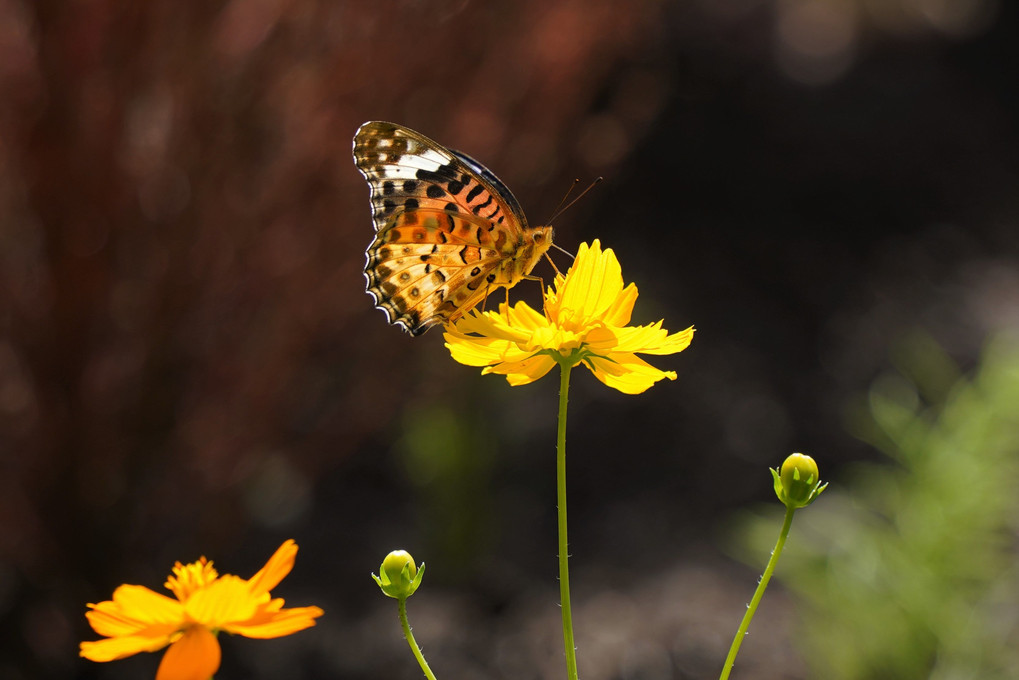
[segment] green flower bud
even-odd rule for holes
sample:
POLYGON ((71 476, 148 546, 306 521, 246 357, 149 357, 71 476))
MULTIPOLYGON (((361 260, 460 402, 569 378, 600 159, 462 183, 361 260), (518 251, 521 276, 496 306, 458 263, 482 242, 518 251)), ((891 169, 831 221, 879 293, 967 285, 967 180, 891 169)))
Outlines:
POLYGON ((380 575, 376 576, 373 572, 372 577, 387 596, 402 600, 413 594, 419 586, 425 569, 424 562, 419 570, 411 555, 403 550, 396 550, 389 553, 383 561, 380 567, 380 575))
POLYGON ((781 502, 794 509, 805 507, 814 501, 828 484, 820 485, 818 466, 815 461, 809 456, 799 453, 792 453, 783 463, 780 470, 772 469, 776 494, 781 502))

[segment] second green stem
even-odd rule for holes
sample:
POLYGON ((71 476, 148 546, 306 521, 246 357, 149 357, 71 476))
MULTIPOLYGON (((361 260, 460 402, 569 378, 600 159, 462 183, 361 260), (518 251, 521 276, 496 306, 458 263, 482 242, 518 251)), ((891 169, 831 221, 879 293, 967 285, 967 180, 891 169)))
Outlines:
POLYGON ((768 563, 733 641, 719 680, 727 680, 733 666, 743 639, 746 635, 751 621, 767 587, 783 548, 790 529, 795 508, 787 506, 784 521, 780 534, 768 563))
POLYGON ((428 680, 437 680, 430 669, 412 633, 407 616, 406 609, 406 599, 398 599, 400 621, 406 639, 414 656, 425 675, 428 680))

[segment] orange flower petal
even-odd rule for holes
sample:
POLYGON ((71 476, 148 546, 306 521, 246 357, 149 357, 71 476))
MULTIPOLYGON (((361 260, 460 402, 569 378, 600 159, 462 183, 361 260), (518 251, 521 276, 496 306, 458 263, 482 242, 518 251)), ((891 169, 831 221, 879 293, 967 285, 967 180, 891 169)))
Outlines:
POLYGON ((148 627, 169 624, 175 624, 180 621, 183 610, 181 603, 142 586, 132 585, 122 585, 115 590, 112 600, 87 605, 94 611, 86 612, 86 616, 97 634, 106 636, 129 635, 137 633, 148 627))
POLYGON ((127 657, 138 653, 157 651, 170 643, 170 636, 171 630, 161 636, 133 635, 121 636, 95 641, 87 641, 80 643, 80 656, 96 662, 107 662, 127 657))
POLYGON ((268 613, 243 624, 233 624, 225 626, 223 630, 251 638, 267 639, 279 637, 291 634, 315 625, 314 619, 324 614, 323 610, 318 607, 309 607, 292 608, 268 613))
POLYGON ((184 635, 169 647, 163 657, 156 675, 156 680, 210 680, 219 668, 221 660, 221 649, 215 636, 205 627, 196 625, 185 631, 184 635))
POLYGON ((132 620, 127 620, 117 615, 112 615, 104 611, 99 610, 86 613, 86 617, 95 632, 106 637, 129 636, 136 636, 148 638, 167 637, 180 627, 179 622, 152 624, 141 624, 132 620))
POLYGON ((298 546, 292 539, 287 539, 269 559, 264 567, 248 580, 252 593, 267 593, 282 581, 285 576, 291 571, 294 565, 298 546))
POLYGON ((226 574, 210 585, 192 594, 185 606, 185 610, 190 620, 200 623, 214 630, 224 627, 228 623, 247 620, 254 616, 260 605, 269 601, 269 594, 264 592, 258 593, 252 591, 248 581, 234 575, 226 574))

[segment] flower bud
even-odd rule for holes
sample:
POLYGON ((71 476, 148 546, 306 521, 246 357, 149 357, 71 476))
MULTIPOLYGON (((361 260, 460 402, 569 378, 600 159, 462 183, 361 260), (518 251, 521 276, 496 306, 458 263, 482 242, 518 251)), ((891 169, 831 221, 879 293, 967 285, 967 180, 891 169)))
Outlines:
POLYGON ((373 572, 372 577, 387 596, 402 600, 413 594, 419 586, 425 569, 424 562, 419 570, 411 555, 403 550, 396 550, 389 553, 383 561, 380 567, 380 575, 376 576, 373 572))
POLYGON ((809 456, 799 453, 792 453, 783 463, 780 470, 772 469, 776 494, 781 502, 794 509, 805 507, 814 501, 828 484, 820 485, 818 466, 815 461, 809 456))

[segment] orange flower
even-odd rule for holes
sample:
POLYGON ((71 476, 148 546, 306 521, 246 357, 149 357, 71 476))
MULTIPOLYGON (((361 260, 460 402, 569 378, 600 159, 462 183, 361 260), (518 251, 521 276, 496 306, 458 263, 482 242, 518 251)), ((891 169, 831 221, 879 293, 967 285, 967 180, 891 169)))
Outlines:
POLYGON ((283 609, 284 599, 271 597, 269 592, 292 570, 298 548, 293 540, 287 540, 252 578, 245 580, 230 574, 220 576, 205 557, 186 565, 177 562, 165 585, 176 596, 175 600, 139 585, 121 585, 114 592, 112 600, 88 605, 86 616, 94 631, 108 639, 81 642, 79 655, 97 662, 111 661, 142 652, 153 652, 169 645, 157 672, 156 680, 209 680, 220 667, 221 651, 216 636, 220 630, 253 638, 274 638, 294 633, 314 625, 314 619, 323 614, 323 610, 315 606, 283 609))

